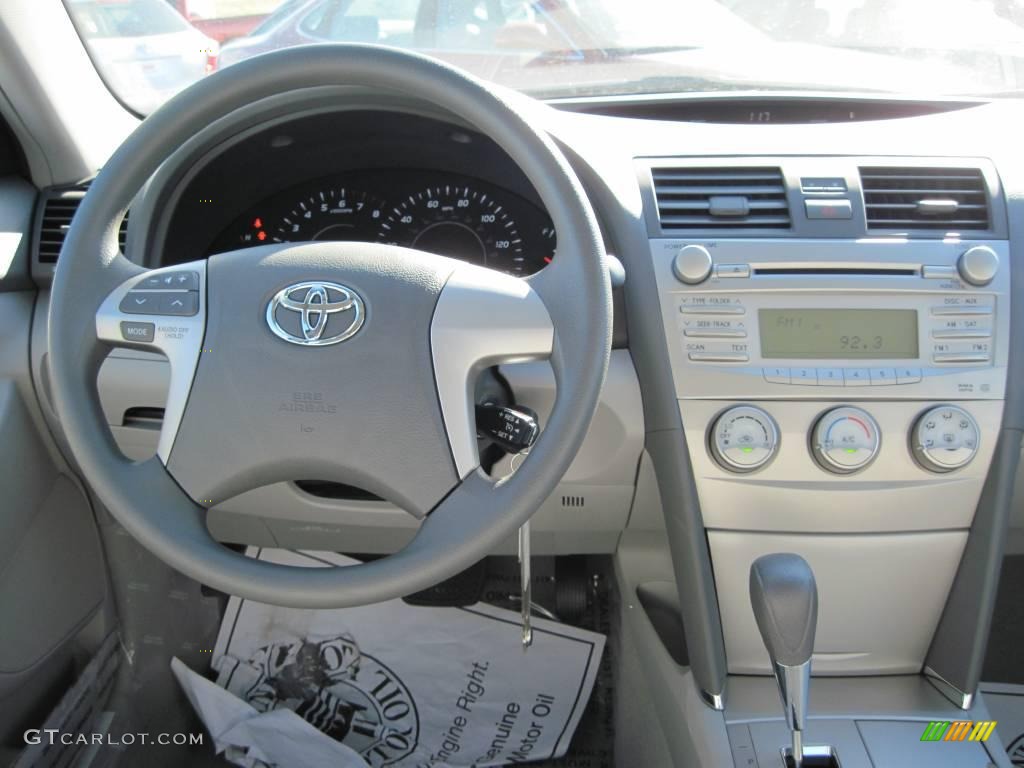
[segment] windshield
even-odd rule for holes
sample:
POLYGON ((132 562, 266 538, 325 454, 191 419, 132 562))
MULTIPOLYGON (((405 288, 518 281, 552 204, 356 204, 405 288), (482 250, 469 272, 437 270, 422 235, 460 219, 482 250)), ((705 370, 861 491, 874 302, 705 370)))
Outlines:
POLYGON ((323 42, 375 43, 423 52, 444 59, 484 78, 543 98, 732 90, 898 93, 917 96, 1018 95, 1024 90, 1024 0, 589 0, 64 0, 105 81, 129 107, 146 114, 186 85, 220 68, 284 47, 323 42))

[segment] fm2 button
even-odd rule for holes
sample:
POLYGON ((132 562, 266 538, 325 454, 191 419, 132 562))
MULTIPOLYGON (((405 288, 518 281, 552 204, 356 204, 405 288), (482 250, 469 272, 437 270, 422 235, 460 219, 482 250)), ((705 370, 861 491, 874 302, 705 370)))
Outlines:
POLYGON ((120 324, 122 338, 126 341, 132 342, 149 343, 154 340, 155 328, 155 323, 145 322, 123 321, 120 324))

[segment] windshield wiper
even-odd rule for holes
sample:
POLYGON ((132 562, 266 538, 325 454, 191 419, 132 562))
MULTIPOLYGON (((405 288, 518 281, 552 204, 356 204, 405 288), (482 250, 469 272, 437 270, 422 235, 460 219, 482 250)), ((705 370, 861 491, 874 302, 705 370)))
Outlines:
POLYGON ((525 67, 548 64, 607 62, 626 59, 640 56, 701 50, 702 46, 661 45, 657 46, 601 48, 570 48, 559 50, 550 50, 541 52, 527 62, 525 67))

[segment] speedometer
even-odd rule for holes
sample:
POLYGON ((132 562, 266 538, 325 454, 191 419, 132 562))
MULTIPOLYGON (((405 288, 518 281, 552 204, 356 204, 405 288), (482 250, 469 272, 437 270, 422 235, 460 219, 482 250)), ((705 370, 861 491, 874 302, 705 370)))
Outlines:
POLYGON ((467 185, 448 184, 428 187, 409 196, 386 212, 380 225, 378 236, 380 242, 408 247, 467 261, 515 275, 529 274, 544 267, 543 261, 537 264, 530 263, 524 253, 523 242, 516 222, 502 204, 486 193, 467 185))
POLYGON ((289 212, 275 221, 268 222, 270 242, 291 242, 329 240, 373 240, 384 210, 383 202, 363 191, 352 190, 342 186, 319 190, 296 204, 289 212))

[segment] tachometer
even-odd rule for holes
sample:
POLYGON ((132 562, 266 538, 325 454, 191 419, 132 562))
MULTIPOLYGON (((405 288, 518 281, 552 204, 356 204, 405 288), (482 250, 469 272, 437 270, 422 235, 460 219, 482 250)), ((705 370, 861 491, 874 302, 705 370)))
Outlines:
POLYGON ((300 201, 285 215, 276 220, 267 222, 267 241, 272 242, 292 242, 326 240, 354 240, 373 241, 384 212, 384 202, 367 193, 342 187, 321 190, 300 201))
POLYGON ((378 238, 380 242, 405 246, 471 262, 516 275, 530 274, 543 267, 545 263, 531 264, 524 253, 523 242, 518 227, 510 212, 491 196, 470 186, 449 184, 432 186, 413 194, 387 210, 380 224, 378 238))

